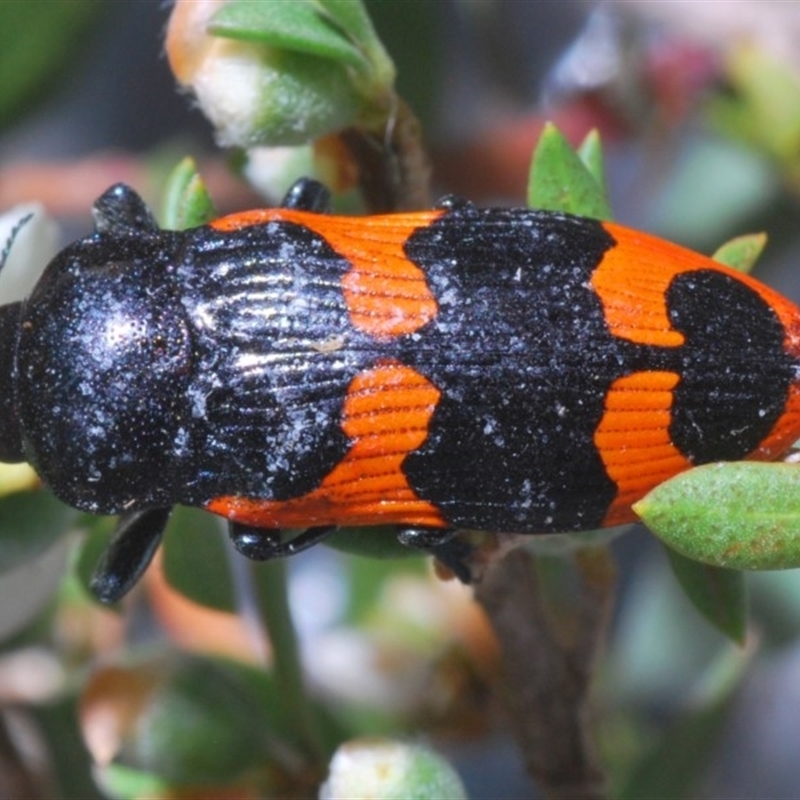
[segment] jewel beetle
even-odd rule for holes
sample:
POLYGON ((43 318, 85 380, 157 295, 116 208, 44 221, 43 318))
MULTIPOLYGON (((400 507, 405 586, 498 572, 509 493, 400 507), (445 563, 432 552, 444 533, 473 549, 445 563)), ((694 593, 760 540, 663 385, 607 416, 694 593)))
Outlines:
POLYGON ((95 576, 93 589, 105 602, 119 599, 143 574, 175 504, 201 507, 227 518, 233 543, 247 557, 264 559, 291 554, 320 541, 338 526, 394 525, 401 542, 430 551, 467 579, 453 532, 466 529, 535 534, 590 529, 632 521, 631 505, 656 484, 693 465, 722 460, 778 458, 800 434, 800 309, 767 287, 692 251, 607 222, 529 209, 483 209, 450 197, 429 211, 357 218, 330 215, 325 187, 304 179, 291 188, 282 207, 234 214, 184 232, 161 230, 136 192, 121 183, 107 190, 94 205, 95 231, 57 254, 26 301, 0 306, 0 461, 29 461, 60 500, 87 512, 121 515, 114 540, 95 576), (282 541, 281 528, 303 528, 293 540, 282 541))

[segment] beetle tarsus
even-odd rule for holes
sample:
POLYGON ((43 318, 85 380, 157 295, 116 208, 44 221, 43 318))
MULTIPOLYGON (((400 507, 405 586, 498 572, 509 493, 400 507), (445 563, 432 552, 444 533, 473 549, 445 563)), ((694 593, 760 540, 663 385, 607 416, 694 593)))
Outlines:
POLYGON ((472 580, 472 572, 468 562, 473 553, 473 547, 457 536, 458 530, 450 528, 415 527, 400 527, 397 533, 398 541, 405 546, 426 552, 454 573, 457 578, 464 584, 470 584, 472 580))
POLYGON ((450 528, 440 528, 420 526, 405 526, 398 528, 397 535, 398 541, 405 546, 413 548, 427 550, 434 547, 440 547, 452 540, 456 536, 457 530, 450 528))
POLYGON ((336 529, 335 525, 313 527, 309 528, 288 541, 281 541, 279 530, 267 529, 244 525, 234 522, 229 522, 229 535, 234 546, 239 553, 252 560, 263 561, 290 556, 309 548, 323 541, 336 529))
POLYGON ((469 211, 477 211, 476 205, 471 201, 454 194, 449 194, 442 197, 435 203, 434 208, 439 209, 452 211, 457 210, 464 212, 469 211))
POLYGON ((122 515, 117 524, 112 542, 102 557, 96 569, 90 585, 91 590, 100 602, 110 604, 118 602, 139 580, 149 565, 157 548, 160 543, 171 512, 171 508, 157 508, 130 512, 122 515))
POLYGON ((329 213, 331 209, 330 198, 330 193, 326 186, 315 180, 308 177, 297 179, 287 192, 281 205, 285 208, 318 213, 329 213))

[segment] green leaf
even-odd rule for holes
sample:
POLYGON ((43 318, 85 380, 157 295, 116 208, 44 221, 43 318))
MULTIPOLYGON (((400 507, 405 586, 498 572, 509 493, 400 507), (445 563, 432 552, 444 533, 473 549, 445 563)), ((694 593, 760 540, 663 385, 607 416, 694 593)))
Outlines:
POLYGON ((187 156, 172 171, 168 177, 165 188, 162 221, 164 227, 171 230, 181 230, 202 225, 215 218, 217 214, 202 177, 198 173, 195 161, 187 156))
POLYGON ((800 567, 800 468, 793 464, 779 463, 735 462, 701 466, 681 474, 658 486, 634 506, 635 511, 652 531, 670 547, 689 558, 717 566, 738 569, 782 569, 800 567))
POLYGON ((286 50, 317 56, 335 61, 364 73, 368 71, 370 64, 363 54, 326 15, 321 14, 319 5, 311 0, 294 0, 290 3, 283 0, 233 0, 224 5, 214 14, 209 29, 210 33, 217 36, 257 42, 286 50))
POLYGON ((45 490, 28 492, 17 492, 0 498, 0 571, 10 570, 41 554, 63 535, 78 516, 78 512, 60 502, 49 492, 45 490))
POLYGON ((170 586, 194 602, 221 611, 234 612, 238 608, 235 589, 229 565, 228 551, 225 546, 220 518, 198 509, 176 507, 169 523, 163 545, 163 567, 165 576, 170 586))
POLYGON ((739 236, 730 240, 718 248, 713 255, 713 259, 721 263, 745 273, 749 273, 752 269, 766 246, 768 237, 765 233, 759 233, 739 236))
POLYGON ((163 779, 150 773, 114 763, 98 768, 98 782, 108 796, 114 797, 120 800, 139 800, 144 797, 169 797, 170 784, 163 779))
POLYGON ((667 547, 666 551, 674 574, 689 599, 700 613, 720 630, 737 643, 742 644, 745 638, 747 619, 747 593, 743 572, 702 564, 687 558, 667 547))
POLYGON ((669 727, 662 739, 642 758, 623 786, 614 792, 614 796, 624 800, 683 800, 697 797, 698 783, 716 747, 734 696, 746 675, 756 647, 726 649, 716 660, 707 671, 693 693, 692 701, 687 708, 669 727))
POLYGON ((698 613, 678 583, 660 548, 639 564, 626 589, 626 601, 615 626, 615 645, 609 657, 611 663, 608 677, 611 683, 610 691, 626 705, 641 709, 652 704, 661 705, 673 703, 676 696, 685 695, 688 686, 718 655, 721 649, 730 649, 729 638, 712 626, 698 613))
MULTIPOLYGON (((597 181, 592 170, 597 169, 597 162, 589 169, 554 125, 548 123, 545 127, 535 149, 529 175, 527 203, 530 207, 569 213, 600 219, 611 219, 611 212, 603 185, 597 181)), ((587 159, 596 161, 597 156, 592 154, 594 146, 590 142, 586 146, 587 159)))
POLYGON ((577 153, 580 159, 603 192, 607 200, 608 194, 601 137, 597 129, 592 129, 586 136, 578 148, 577 153))
POLYGON ((310 4, 316 7, 321 15, 326 16, 352 41, 366 43, 373 39, 377 39, 377 35, 365 6, 361 0, 310 0, 310 4))
POLYGON ((239 671, 221 661, 193 657, 181 659, 169 672, 165 681, 152 695, 137 719, 133 738, 125 748, 132 765, 169 781, 193 786, 223 784, 236 780, 246 771, 262 763, 268 749, 269 731, 265 722, 265 714, 258 695, 253 692, 250 682, 242 680, 239 671))
POLYGON ((370 63, 369 81, 377 91, 388 90, 394 83, 396 72, 393 61, 380 39, 362 0, 311 0, 331 21, 337 25, 344 35, 360 49, 370 63))
POLYGON ((49 0, 26 0, 26 2, 0 2, 0 73, 3 77, 0 87, 0 126, 11 123, 49 88, 63 79, 70 66, 79 59, 88 43, 87 39, 98 18, 108 10, 108 4, 91 0, 71 0, 67 2, 53 2, 49 0))
POLYGON ((782 162, 786 166, 796 164, 800 150, 800 82, 794 69, 767 48, 751 47, 733 48, 727 60, 727 78, 733 90, 717 94, 709 104, 710 118, 729 135, 739 137, 782 162))
POLYGON ((779 197, 780 187, 775 171, 761 155, 734 142, 702 134, 688 142, 681 157, 672 167, 662 191, 654 201, 653 213, 659 221, 659 235, 667 240, 675 240, 700 252, 709 252, 732 229, 740 228, 744 220, 759 214, 779 197))

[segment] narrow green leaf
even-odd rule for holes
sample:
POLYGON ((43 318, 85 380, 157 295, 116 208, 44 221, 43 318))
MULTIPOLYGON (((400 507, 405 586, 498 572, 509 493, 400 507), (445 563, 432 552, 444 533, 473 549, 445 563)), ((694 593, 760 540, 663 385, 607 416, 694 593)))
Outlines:
POLYGON ((736 462, 705 465, 681 474, 658 486, 634 506, 635 511, 652 531, 670 547, 689 558, 717 566, 738 569, 780 569, 800 567, 800 466, 783 463, 736 462))
POLYGON ((41 554, 63 535, 78 516, 78 512, 60 502, 49 492, 45 490, 17 492, 0 498, 0 571, 10 570, 41 554))
POLYGON ((213 202, 209 195, 204 182, 197 170, 196 164, 192 158, 186 157, 172 170, 167 179, 164 194, 162 221, 164 227, 171 230, 181 230, 205 224, 217 215, 213 202))
POLYGON ((174 511, 168 527, 163 546, 163 567, 165 576, 170 586, 194 602, 218 610, 232 612, 237 610, 236 592, 229 567, 228 554, 222 536, 221 519, 201 510, 179 507, 174 511))
POLYGON ((0 127, 13 122, 49 89, 56 87, 77 63, 90 42, 94 27, 109 9, 109 4, 90 0, 72 0, 62 3, 49 0, 28 0, 24 2, 0 2, 0 73, 3 77, 0 87, 0 127))
POLYGON ((388 88, 394 83, 395 75, 394 64, 378 35, 362 0, 312 0, 322 14, 328 17, 341 31, 364 55, 370 63, 370 80, 377 86, 388 88))
POLYGON ((747 612, 747 593, 743 572, 703 564, 685 557, 666 546, 666 551, 674 574, 686 595, 700 613, 721 631, 737 643, 742 644, 746 635, 747 612))
POLYGON ((768 237, 765 233, 759 233, 739 236, 732 239, 720 246, 713 255, 714 260, 745 273, 750 272, 766 246, 768 237))
POLYGON ((608 194, 604 161, 601 137, 597 129, 592 129, 586 136, 578 148, 577 152, 580 159, 603 192, 604 195, 607 199, 608 194))
POLYGON ((530 207, 565 212, 600 219, 611 219, 611 211, 603 188, 557 128, 549 122, 545 127, 535 149, 529 175, 527 203, 530 207))
POLYGON ((314 55, 335 61, 364 73, 370 68, 369 62, 358 48, 325 16, 321 15, 313 0, 261 0, 257 3, 250 0, 231 0, 215 12, 208 31, 215 36, 256 42, 291 51, 314 55))
POLYGON ((311 0, 311 4, 317 8, 320 14, 326 16, 343 32, 347 35, 350 40, 363 43, 378 38, 366 8, 361 0, 311 0))

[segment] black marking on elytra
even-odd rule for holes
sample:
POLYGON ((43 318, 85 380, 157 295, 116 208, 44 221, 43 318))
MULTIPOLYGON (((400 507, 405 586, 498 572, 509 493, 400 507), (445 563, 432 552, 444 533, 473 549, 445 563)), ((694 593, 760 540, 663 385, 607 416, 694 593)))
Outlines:
POLYGON ((784 410, 788 390, 795 375, 795 362, 783 347, 785 331, 774 311, 757 293, 741 282, 720 272, 706 269, 678 275, 667 290, 666 301, 672 326, 685 335, 687 341, 679 350, 681 380, 675 390, 670 435, 675 445, 696 464, 741 458, 753 451, 767 435, 784 410))
POLYGON ((599 223, 547 213, 458 208, 413 234, 405 246, 407 256, 424 269, 440 308, 437 317, 409 341, 400 358, 432 381, 442 393, 423 446, 406 458, 402 468, 418 494, 437 505, 452 526, 511 531, 565 530, 599 525, 616 492, 593 443, 593 434, 603 415, 605 394, 611 381, 619 375, 627 348, 607 329, 600 300, 588 284, 593 270, 614 241, 599 223))
POLYGON ((202 502, 228 494, 282 501, 312 491, 344 456, 350 444, 341 428, 344 399, 353 376, 375 362, 375 344, 352 328, 340 281, 351 265, 320 236, 301 225, 276 220, 232 232, 203 228, 190 232, 183 259, 176 270, 183 284, 186 312, 193 325, 195 368, 188 393, 192 423, 185 458, 193 473, 184 490, 187 501, 202 502), (325 346, 338 337, 342 346, 325 346))

